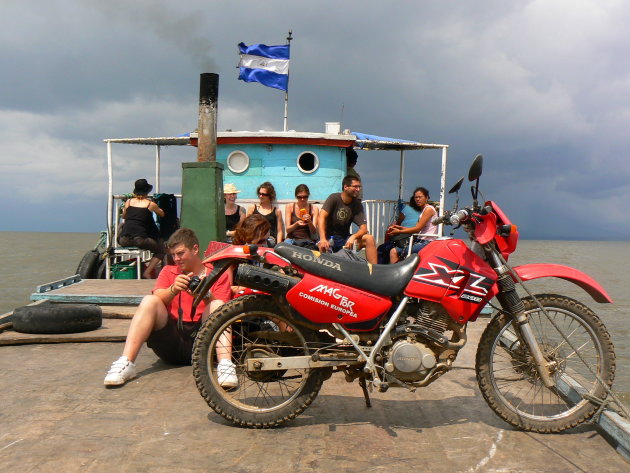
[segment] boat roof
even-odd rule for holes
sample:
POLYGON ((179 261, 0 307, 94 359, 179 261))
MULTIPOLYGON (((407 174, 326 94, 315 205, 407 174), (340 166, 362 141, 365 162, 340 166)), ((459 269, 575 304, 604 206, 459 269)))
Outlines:
MULTIPOLYGON (((347 131, 339 134, 287 131, 287 132, 262 130, 257 132, 243 131, 226 131, 217 133, 217 144, 256 143, 280 143, 295 144, 296 142, 316 144, 327 146, 353 146, 357 149, 366 150, 407 150, 447 148, 449 145, 426 143, 417 141, 386 137, 358 132, 347 131)), ((197 131, 181 135, 166 137, 128 138, 110 138, 103 141, 110 143, 117 143, 162 146, 175 146, 196 145, 197 139, 197 131)))

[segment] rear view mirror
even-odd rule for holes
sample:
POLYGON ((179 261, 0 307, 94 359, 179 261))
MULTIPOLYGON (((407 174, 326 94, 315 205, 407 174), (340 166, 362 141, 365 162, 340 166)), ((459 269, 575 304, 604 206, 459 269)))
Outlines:
POLYGON ((456 193, 459 191, 464 181, 464 177, 462 176, 456 183, 448 192, 449 194, 456 193))
POLYGON ((474 159, 469 170, 468 179, 471 182, 476 180, 480 177, 482 173, 483 163, 483 156, 479 153, 474 159))

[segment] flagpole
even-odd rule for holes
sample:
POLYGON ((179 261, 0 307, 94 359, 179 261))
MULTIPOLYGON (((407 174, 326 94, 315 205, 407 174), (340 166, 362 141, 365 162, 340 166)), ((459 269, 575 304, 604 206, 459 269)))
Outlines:
MULTIPOLYGON (((285 96, 284 117, 284 131, 287 132, 288 130, 288 77, 287 80, 287 89, 285 92, 285 96)), ((288 37, 286 38, 287 40, 287 45, 291 46, 290 45, 290 43, 292 39, 292 30, 289 30, 288 37)), ((287 68, 287 76, 289 75, 289 71, 287 68)))

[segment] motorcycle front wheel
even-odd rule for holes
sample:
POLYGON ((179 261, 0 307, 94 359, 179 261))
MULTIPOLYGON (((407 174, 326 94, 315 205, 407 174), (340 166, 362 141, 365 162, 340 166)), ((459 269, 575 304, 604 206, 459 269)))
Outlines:
POLYGON ((202 396, 213 410, 226 419, 241 427, 266 428, 278 426, 296 417, 310 405, 317 395, 324 379, 324 371, 316 369, 293 368, 267 371, 247 370, 247 361, 254 358, 259 359, 311 355, 317 340, 316 334, 301 328, 284 316, 271 297, 265 294, 239 297, 224 305, 212 314, 197 335, 193 351, 193 372, 195 381, 202 396), (230 353, 234 367, 238 385, 227 388, 220 385, 218 377, 218 356, 224 357, 230 353))
POLYGON ((587 398, 591 396, 601 399, 606 397, 606 390, 598 378, 608 387, 612 385, 615 369, 615 355, 610 336, 601 320, 587 307, 575 300, 564 296, 547 294, 535 296, 548 313, 549 319, 531 297, 523 299, 531 328, 546 359, 550 364, 555 386, 550 389, 543 384, 531 355, 522 342, 512 319, 504 314, 490 321, 481 337, 476 358, 476 368, 478 384, 487 403, 497 415, 510 424, 523 430, 542 433, 559 432, 576 426, 592 417, 598 407, 587 398))

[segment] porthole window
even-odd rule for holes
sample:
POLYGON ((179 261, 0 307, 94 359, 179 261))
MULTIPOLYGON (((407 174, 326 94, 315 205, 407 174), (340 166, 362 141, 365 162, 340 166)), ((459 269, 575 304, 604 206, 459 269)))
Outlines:
POLYGON ((239 150, 235 150, 228 155, 227 161, 228 169, 234 173, 239 174, 245 172, 249 168, 250 160, 248 155, 243 151, 239 150))
POLYGON ((316 171, 319 167, 319 159, 315 153, 307 151, 300 154, 297 159, 297 165, 300 171, 307 173, 312 173, 316 171))

